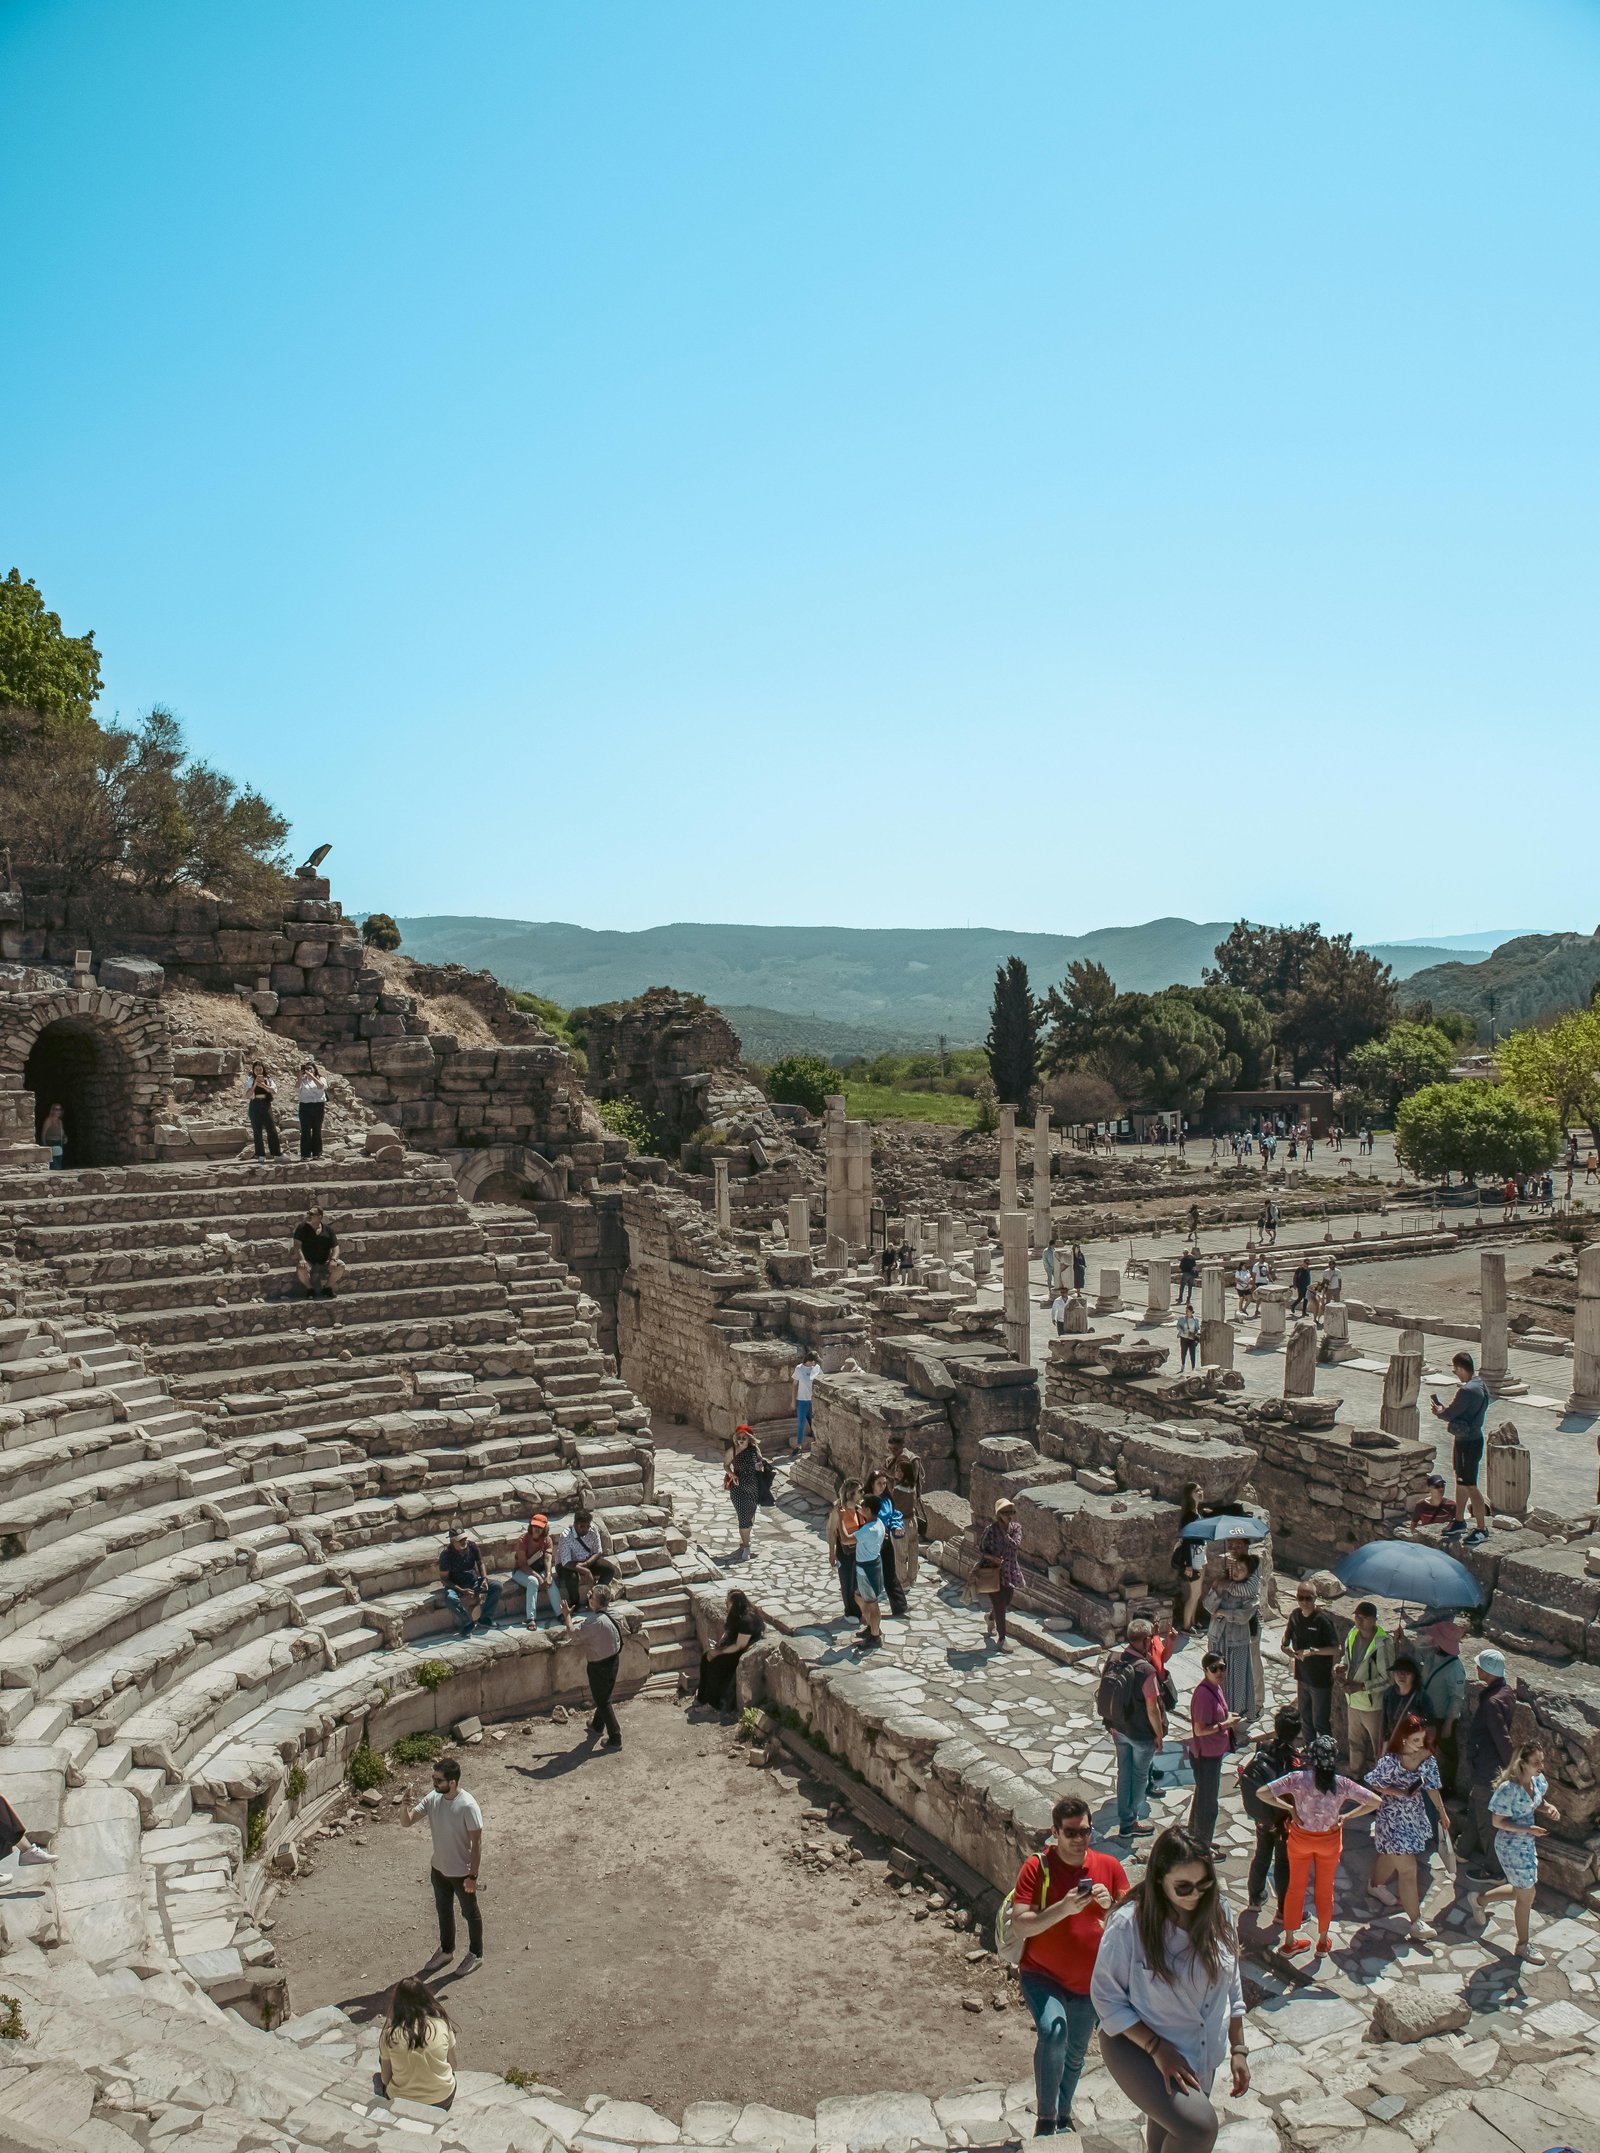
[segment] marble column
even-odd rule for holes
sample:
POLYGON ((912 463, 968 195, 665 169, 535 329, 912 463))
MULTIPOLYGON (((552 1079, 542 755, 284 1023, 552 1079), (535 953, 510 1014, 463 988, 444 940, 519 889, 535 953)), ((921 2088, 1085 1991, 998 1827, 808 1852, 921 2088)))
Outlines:
POLYGON ((1226 1316, 1225 1275, 1223 1266, 1217 1262, 1205 1262, 1201 1268, 1201 1310, 1202 1322, 1223 1322, 1226 1316))
POLYGON ((1314 1393, 1318 1346, 1318 1336, 1315 1325, 1308 1322, 1299 1322, 1289 1336, 1285 1350, 1283 1392, 1284 1397, 1311 1397, 1314 1393))
POLYGON ((1171 1280, 1171 1262, 1169 1258, 1152 1256, 1147 1261, 1147 1298, 1144 1323, 1151 1326, 1160 1325, 1165 1321, 1170 1310, 1171 1280))
POLYGON ((1330 1302, 1325 1309, 1322 1320, 1324 1338, 1328 1342, 1334 1361, 1341 1361, 1354 1357, 1354 1349, 1350 1343, 1348 1329, 1348 1313, 1342 1303, 1330 1302))
POLYGON ((1259 1315, 1257 1337, 1258 1346, 1276 1350, 1282 1343, 1286 1332, 1286 1314, 1285 1289, 1263 1289, 1259 1301, 1259 1315))
POLYGON ((1566 1406, 1569 1413, 1600 1414, 1600 1241, 1586 1246, 1579 1251, 1575 1328, 1574 1384, 1566 1406))
POLYGON ((1397 1339, 1396 1351, 1403 1354, 1414 1354, 1425 1363, 1427 1347, 1425 1333, 1419 1326, 1405 1326, 1400 1329, 1397 1339))
POLYGON ((866 1248, 870 1239, 871 1181, 871 1133, 868 1123, 846 1122, 846 1212, 845 1235, 853 1249, 866 1248))
POLYGON ((1102 1268, 1099 1274, 1099 1286, 1095 1309, 1096 1314, 1116 1313, 1122 1308, 1122 1281, 1120 1269, 1102 1268))
POLYGON ((1028 1220, 1026 1214, 1016 1210, 1000 1214, 1000 1222, 1003 1267, 1003 1315, 1008 1351, 1012 1359, 1025 1365, 1032 1365, 1029 1278, 1028 1220))
POLYGON ((1480 1253, 1480 1350, 1478 1371, 1493 1398, 1517 1395, 1527 1391, 1527 1382, 1510 1374, 1508 1357, 1508 1329, 1505 1257, 1500 1249, 1480 1253))
POLYGON ((829 1241, 846 1238, 847 1185, 845 1161, 846 1142, 846 1107, 843 1095, 828 1095, 825 1100, 824 1135, 824 1153, 826 1174, 825 1233, 829 1241))
POLYGON ((1419 1353, 1398 1352, 1391 1355, 1385 1376, 1379 1426, 1387 1433, 1405 1440, 1416 1441, 1419 1436, 1419 1415, 1417 1402, 1423 1373, 1423 1356, 1419 1353))
POLYGON ((955 1254, 955 1223, 953 1214, 947 1211, 939 1214, 937 1218, 937 1250, 940 1261, 948 1266, 953 1263, 955 1254))
POLYGON ((1051 1118, 1049 1108, 1041 1108, 1035 1117, 1033 1163, 1033 1247, 1040 1255, 1049 1243, 1050 1233, 1051 1183, 1050 1176, 1050 1140, 1051 1118))
POLYGON ((1018 1209, 1018 1198, 1016 1150, 1015 1107, 1003 1104, 999 1110, 999 1212, 1003 1216, 1018 1209))
POLYGON ((715 1191, 715 1213, 718 1225, 725 1232, 730 1232, 732 1228, 731 1195, 729 1162, 726 1158, 718 1157, 713 1160, 715 1191))
POLYGON ((809 1200, 804 1196, 793 1196, 787 1202, 787 1232, 788 1244, 791 1250, 810 1251, 810 1225, 809 1200))

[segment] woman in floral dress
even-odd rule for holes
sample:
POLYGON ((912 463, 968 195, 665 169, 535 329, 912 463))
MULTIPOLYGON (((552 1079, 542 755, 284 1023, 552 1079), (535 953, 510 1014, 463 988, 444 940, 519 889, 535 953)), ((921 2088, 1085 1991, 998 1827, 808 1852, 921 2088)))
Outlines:
POLYGON ((1396 1903, 1385 1882, 1391 1871, 1395 1876, 1400 1904, 1409 1920, 1409 1936, 1421 1942, 1436 1933, 1421 1915, 1417 1860, 1429 1844, 1428 1804, 1434 1805, 1442 1837, 1449 1833, 1449 1820, 1442 1794, 1441 1777, 1435 1754, 1436 1733, 1431 1723, 1410 1714, 1399 1721, 1379 1759, 1366 1776, 1366 1785, 1380 1794, 1383 1803, 1373 1822, 1375 1857, 1369 1888, 1380 1903, 1396 1903))
POLYGON ((1517 1748, 1490 1799, 1490 1813, 1496 1825, 1495 1852, 1507 1881, 1470 1892, 1480 1907, 1495 1899, 1510 1898, 1513 1902, 1517 1955, 1525 1965, 1545 1965, 1545 1956, 1531 1947, 1530 1915, 1538 1879, 1537 1840, 1546 1834, 1537 1818, 1558 1819, 1559 1811, 1548 1801, 1543 1746, 1535 1740, 1517 1748))

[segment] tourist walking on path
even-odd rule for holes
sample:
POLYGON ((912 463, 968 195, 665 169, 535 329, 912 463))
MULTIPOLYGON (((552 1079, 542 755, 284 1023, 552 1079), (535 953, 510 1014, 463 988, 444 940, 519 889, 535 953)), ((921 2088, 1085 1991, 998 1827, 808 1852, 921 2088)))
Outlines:
MULTIPOLYGON (((594 1709, 586 1730, 591 1740, 604 1734, 601 1748, 621 1749, 622 1735, 611 1700, 618 1675, 623 1638, 622 1626, 609 1611, 611 1595, 604 1585, 595 1584, 588 1593, 588 1613, 575 1633, 585 1655, 588 1684, 594 1709)), ((571 1609, 566 1609, 564 1617, 568 1638, 574 1634, 571 1609)))
POLYGON ((427 1817, 432 1841, 431 1879, 438 1922, 439 1947, 419 1971, 425 1977, 446 1965, 456 1949, 455 1907, 459 1903, 467 1925, 469 1947, 457 1970, 464 1973, 476 1970, 483 1962, 483 1931, 478 1885, 483 1839, 483 1817, 476 1799, 460 1787, 460 1762, 449 1756, 438 1759, 432 1768, 432 1791, 402 1814, 407 1827, 427 1817))
POLYGON ((315 1062, 308 1060, 301 1065, 297 1086, 297 1106, 300 1136, 300 1156, 303 1161, 322 1157, 322 1136, 327 1097, 326 1085, 315 1062))
POLYGON ((337 1255, 338 1237, 333 1228, 325 1223, 320 1205, 312 1202, 293 1233, 292 1242, 296 1252, 296 1281, 313 1298, 321 1293, 333 1299, 343 1281, 345 1267, 337 1255))
POLYGON ((807 1347, 796 1362, 792 1377, 792 1384, 796 1422, 795 1449, 797 1453, 803 1452, 807 1435, 811 1429, 813 1421, 813 1388, 816 1377, 824 1371, 813 1350, 807 1347))
POLYGON ((903 1619, 907 1613, 905 1585, 898 1566, 906 1523, 890 1492, 887 1472, 879 1468, 870 1475, 864 1486, 863 1505, 869 1514, 875 1514, 883 1525, 885 1536, 880 1557, 886 1594, 892 1615, 903 1619))
POLYGON ((1290 1879, 1285 1902, 1283 1952, 1287 1955, 1309 1949, 1309 1939, 1299 1933, 1309 1884, 1313 1885, 1319 1926, 1316 1949, 1319 1954, 1330 1950, 1335 1878, 1342 1851, 1342 1828, 1346 1817, 1371 1814, 1379 1808, 1382 1797, 1338 1773, 1338 1751, 1330 1736, 1319 1736, 1305 1744, 1305 1765, 1260 1789, 1260 1800, 1267 1805, 1277 1804, 1287 1812, 1290 1879))
POLYGON ((1057 1258, 1056 1246, 1052 1242, 1046 1245, 1042 1257, 1042 1266, 1046 1282, 1048 1288, 1054 1289, 1057 1258))
POLYGON ((739 1661, 745 1651, 763 1634, 764 1624, 745 1593, 737 1588, 728 1591, 725 1602, 726 1619, 721 1639, 702 1654, 695 1702, 726 1712, 733 1707, 739 1661))
POLYGON ((763 1454, 749 1424, 739 1424, 732 1439, 724 1446, 724 1484, 735 1510, 738 1526, 738 1547, 736 1559, 748 1560, 751 1552, 751 1537, 758 1508, 772 1503, 773 1464, 763 1454))
POLYGON ((488 1578, 481 1548, 460 1526, 452 1528, 445 1546, 439 1555, 438 1568, 447 1604, 455 1615, 460 1635, 469 1635, 475 1624, 481 1631, 489 1628, 495 1618, 501 1591, 499 1583, 488 1578))
POLYGON ((64 1169, 67 1138, 62 1106, 58 1103, 51 1103, 39 1127, 37 1143, 50 1151, 50 1170, 64 1169))
POLYGON ((1208 1849, 1183 1828, 1171 1827, 1154 1840, 1144 1877, 1107 1921, 1091 1979, 1091 1999, 1100 2022, 1101 2055, 1115 2083, 1147 2119, 1146 2153, 1211 2153, 1221 2125, 1209 2094, 1222 2061, 1231 2063, 1231 2094, 1238 2099, 1249 2090, 1250 2073, 1245 2044, 1245 2006, 1235 1934, 1208 1849))
POLYGON ((1252 1625, 1258 1619, 1261 1585, 1258 1559, 1247 1554, 1229 1554, 1222 1581, 1203 1594, 1202 1605, 1212 1618, 1207 1638, 1208 1649, 1226 1659, 1226 1689, 1242 1726, 1249 1726, 1262 1708, 1256 1685, 1252 1625))
POLYGON ((282 1156, 282 1146, 274 1115, 276 1085, 263 1061, 255 1061, 246 1082, 245 1098, 254 1147, 254 1156, 259 1161, 265 1157, 268 1146, 274 1159, 282 1156))
POLYGON ((870 1492, 859 1513, 854 1536, 854 1591, 862 1625, 855 1642, 872 1650, 881 1644, 882 1603, 886 1596, 883 1556, 888 1540, 888 1528, 880 1509, 871 1502, 870 1492))
POLYGON ((1233 1749, 1239 1717, 1230 1711, 1224 1684, 1226 1663, 1220 1655, 1207 1653, 1202 1662, 1202 1680, 1196 1685, 1189 1703, 1191 1735, 1187 1748, 1194 1776, 1194 1789, 1188 1822, 1190 1833, 1216 1851, 1215 1842, 1223 1759, 1233 1749))
POLYGON ((1176 1329, 1180 1347, 1180 1376, 1186 1368, 1198 1371, 1198 1350, 1201 1333, 1201 1322, 1191 1304, 1185 1303, 1180 1309, 1176 1321, 1176 1329))
POLYGON ((1296 1606, 1284 1629, 1280 1648, 1294 1663, 1298 1704, 1307 1737, 1330 1734, 1335 1660, 1339 1652, 1338 1630, 1331 1614, 1317 1606, 1315 1587, 1306 1579, 1296 1586, 1296 1606))
POLYGON ((865 1513, 860 1507, 861 1483, 852 1479, 841 1483, 827 1521, 826 1540, 829 1564, 836 1569, 845 1615, 850 1617, 857 1613, 854 1540, 865 1513))
POLYGON ((1007 1634, 1007 1613, 1022 1582, 1020 1551, 1022 1536, 1013 1501, 1003 1498, 995 1504, 994 1513, 978 1544, 978 1564, 974 1572, 974 1589, 989 1600, 989 1611, 985 1619, 985 1645, 996 1644, 1003 1653, 1010 1650, 1007 1634))
POLYGON ((903 1521, 902 1537, 896 1547, 896 1560, 900 1578, 906 1588, 914 1584, 918 1572, 920 1541, 928 1531, 923 1502, 926 1480, 925 1468, 920 1457, 907 1447, 904 1433, 896 1431, 889 1436, 888 1482, 890 1496, 903 1521))
POLYGON ((1348 1727, 1348 1747, 1351 1777, 1362 1776, 1367 1766, 1376 1762, 1388 1742, 1383 1722, 1383 1694, 1396 1658, 1394 1641, 1378 1622, 1378 1610, 1372 1601, 1361 1601, 1354 1610, 1354 1619, 1334 1668, 1335 1685, 1345 1696, 1348 1727))
POLYGON ((1422 1661, 1421 1703, 1425 1712, 1438 1726, 1438 1752, 1445 1795, 1455 1794, 1460 1783, 1460 1751, 1459 1724, 1465 1709, 1467 1694, 1466 1674, 1458 1653, 1462 1630, 1449 1612, 1429 1622, 1425 1612, 1423 1634, 1426 1656, 1422 1661))
POLYGON ((454 2032, 445 2010, 420 1979, 399 1981, 392 1992, 378 2043, 379 2067, 375 2089, 383 2099, 400 2099, 448 2111, 456 2092, 457 2047, 454 2032))
POLYGON ((1493 1791, 1508 1767, 1513 1753, 1511 1730, 1517 1698, 1505 1678, 1505 1655, 1495 1647, 1480 1651, 1475 1668, 1478 1680, 1474 1711, 1467 1737, 1468 1813, 1458 1846, 1471 1860, 1470 1879, 1492 1883, 1501 1880, 1495 1852, 1490 1807, 1493 1791))
POLYGON ((1302 1257, 1295 1267, 1292 1274, 1293 1297, 1289 1305, 1292 1313, 1296 1312, 1303 1318, 1309 1315, 1313 1275, 1309 1259, 1302 1257))
POLYGON ((1260 1920, 1270 1875, 1274 1891, 1278 1924, 1282 1925, 1289 1881, 1286 1813, 1276 1805, 1268 1806, 1261 1802, 1259 1790, 1297 1769, 1302 1729, 1298 1708, 1285 1705, 1276 1712, 1270 1733, 1263 1734, 1239 1769, 1238 1781, 1242 1804, 1255 1830, 1256 1840, 1248 1875, 1247 1894, 1250 1911, 1260 1920))
POLYGON ((1449 1841, 1450 1821, 1442 1796, 1434 1730, 1425 1720, 1412 1716, 1401 1719, 1383 1753, 1366 1776, 1366 1784, 1380 1794, 1381 1804, 1373 1823, 1375 1859, 1368 1889, 1381 1904, 1394 1904, 1394 1895, 1386 1889, 1386 1879, 1393 1872, 1412 1939, 1422 1941, 1436 1933, 1422 1918, 1418 1877, 1418 1857, 1426 1853, 1431 1837, 1428 1809, 1430 1802, 1436 1814, 1442 1845, 1449 1841))
POLYGON ((1450 1401, 1443 1403, 1434 1395, 1429 1406, 1435 1418, 1444 1421, 1452 1441, 1452 1460, 1456 1484, 1454 1498, 1459 1520, 1450 1533, 1462 1531, 1470 1508, 1475 1538, 1482 1538, 1488 1531, 1488 1512, 1477 1483, 1484 1450, 1484 1423, 1490 1399, 1485 1383, 1475 1372, 1472 1356, 1464 1351, 1452 1356, 1452 1366, 1459 1386, 1450 1401))
POLYGON ((1192 1305, 1193 1295, 1198 1276, 1198 1255, 1195 1247, 1187 1247, 1180 1255, 1178 1266, 1178 1298, 1181 1305, 1187 1307, 1192 1305))
POLYGON ((1146 1821, 1151 1771, 1167 1734, 1166 1711, 1160 1672, 1152 1655, 1152 1633, 1150 1623, 1139 1618, 1127 1625, 1124 1645, 1109 1657, 1101 1673, 1097 1697, 1098 1716, 1112 1737, 1117 1759, 1118 1836, 1127 1839, 1153 1829, 1146 1821))
POLYGON ((1057 1291, 1050 1302, 1049 1311, 1056 1335, 1060 1337, 1065 1335, 1065 1322, 1068 1309, 1068 1304, 1064 1293, 1057 1291))
POLYGON ((1470 1888, 1479 1908, 1508 1897, 1513 1903, 1517 1955, 1528 1965, 1545 1965, 1545 1956, 1533 1949, 1530 1939, 1530 1915, 1538 1880, 1537 1840, 1546 1834, 1538 1819, 1558 1820, 1559 1812, 1547 1799, 1548 1790, 1542 1745, 1537 1741, 1525 1743, 1516 1750, 1490 1798, 1489 1810, 1496 1828, 1494 1850, 1505 1878, 1504 1883, 1470 1888))
POLYGON ((1009 1926, 1024 1941, 1019 1964, 1020 1987, 1036 2028, 1034 2061, 1037 2137, 1073 2131, 1072 2104, 1096 2021, 1089 1990, 1106 1918, 1129 1891, 1128 1879, 1120 1862, 1090 1845, 1092 1825, 1088 1803, 1068 1794, 1053 1804, 1051 1845, 1023 1862, 1013 1889, 1009 1926))
POLYGON ((1429 1708, 1423 1693, 1421 1665, 1412 1654, 1397 1652, 1392 1663, 1389 1682, 1382 1697, 1382 1746, 1386 1747, 1395 1727, 1408 1715, 1420 1716, 1430 1724, 1437 1726, 1437 1716, 1429 1708))
POLYGON ((511 1581, 524 1587, 525 1595, 525 1624, 530 1630, 538 1627, 538 1601, 541 1588, 545 1591, 552 1617, 560 1620, 563 1610, 562 1600, 554 1575, 554 1544, 546 1513, 534 1513, 514 1547, 511 1581))
POLYGON ((586 1602, 589 1585, 593 1582, 593 1566, 601 1559, 602 1543, 600 1531, 588 1509, 579 1508, 558 1542, 555 1553, 556 1578, 560 1592, 562 1613, 586 1602))

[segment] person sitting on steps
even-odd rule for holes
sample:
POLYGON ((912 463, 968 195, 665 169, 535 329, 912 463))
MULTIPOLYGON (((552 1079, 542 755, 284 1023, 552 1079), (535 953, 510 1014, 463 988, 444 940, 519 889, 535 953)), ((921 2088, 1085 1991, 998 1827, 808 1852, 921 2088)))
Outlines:
POLYGON ((320 1292, 333 1299, 344 1276, 344 1266, 337 1254, 337 1234, 325 1224, 320 1205, 312 1202, 291 1238, 296 1251, 296 1281, 309 1297, 315 1298, 320 1292))
POLYGON ((501 1584, 488 1578, 481 1550, 460 1526, 451 1529, 448 1540, 439 1557, 439 1572, 447 1603, 455 1616, 460 1634, 469 1635, 475 1625, 484 1631, 492 1624, 500 1599, 501 1584))

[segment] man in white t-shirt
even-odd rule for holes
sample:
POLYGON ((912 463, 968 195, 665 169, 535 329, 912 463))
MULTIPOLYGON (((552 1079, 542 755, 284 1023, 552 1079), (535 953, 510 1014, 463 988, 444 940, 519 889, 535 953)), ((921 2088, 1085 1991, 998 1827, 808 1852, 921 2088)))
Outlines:
POLYGON ((438 1920, 439 1948, 418 1972, 425 1977, 447 1964, 455 1949, 455 1906, 459 1902, 467 1924, 469 1948, 456 1970, 461 1974, 476 1971, 483 1962, 483 1937, 478 1885, 484 1821, 477 1801, 460 1787, 460 1765, 454 1757, 443 1757, 433 1765, 433 1790, 404 1812, 403 1821, 407 1827, 427 1817, 432 1837, 431 1878, 438 1920))
POLYGON ((812 1424, 814 1380, 824 1371, 811 1348, 806 1348, 796 1363, 792 1378, 796 1417, 795 1450, 803 1452, 806 1436, 812 1424))
POLYGON ((1050 1305, 1050 1312, 1057 1336, 1064 1336, 1064 1328, 1067 1311, 1067 1302, 1064 1294, 1058 1290, 1050 1305))

